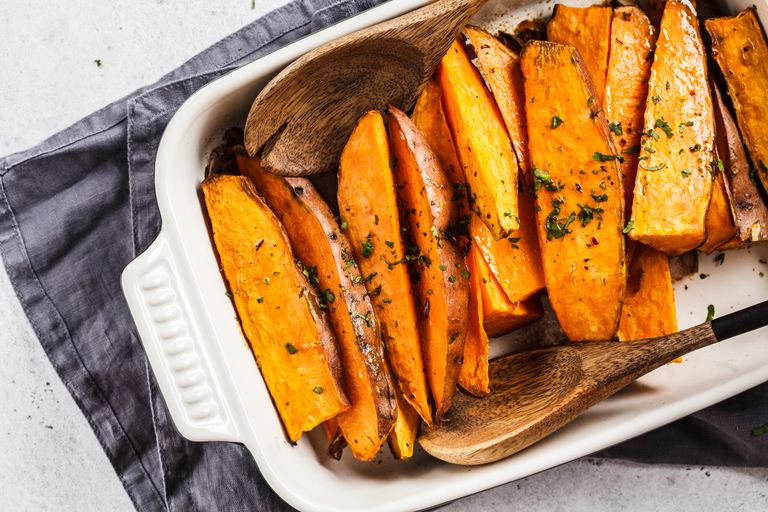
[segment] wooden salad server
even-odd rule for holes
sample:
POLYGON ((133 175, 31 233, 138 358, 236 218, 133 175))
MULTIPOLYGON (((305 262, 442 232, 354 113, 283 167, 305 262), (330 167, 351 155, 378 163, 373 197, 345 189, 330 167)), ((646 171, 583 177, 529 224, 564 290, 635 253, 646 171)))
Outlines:
POLYGON ((419 443, 426 451, 435 457, 454 464, 475 465, 496 461, 520 451, 557 430, 587 410, 623 388, 636 379, 684 354, 764 326, 768 325, 768 301, 677 333, 652 339, 624 342, 586 342, 528 350, 508 355, 491 362, 489 372, 492 393, 481 399, 457 393, 441 428, 428 429, 423 423, 419 443))
POLYGON ((257 96, 250 110, 245 129, 245 147, 252 157, 261 149, 261 165, 268 171, 285 176, 309 175, 337 169, 341 152, 359 117, 368 110, 383 110, 389 103, 406 112, 412 107, 423 85, 431 75, 457 35, 487 0, 439 0, 427 6, 402 16, 358 31, 321 46, 299 58, 277 75, 257 96))

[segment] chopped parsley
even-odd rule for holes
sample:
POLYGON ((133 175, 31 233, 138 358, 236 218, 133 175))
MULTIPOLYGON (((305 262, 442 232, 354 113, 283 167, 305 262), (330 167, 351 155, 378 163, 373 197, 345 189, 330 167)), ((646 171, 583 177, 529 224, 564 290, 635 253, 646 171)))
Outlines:
POLYGON ((620 121, 618 124, 616 124, 612 122, 610 123, 609 124, 609 130, 614 133, 614 134, 619 136, 623 134, 622 126, 620 121))
POLYGON ((693 173, 687 168, 686 168, 681 171, 682 176, 687 178, 688 177, 693 173))
POLYGON ((322 394, 323 393, 323 389, 321 387, 317 386, 316 386, 312 391, 318 394, 322 394))
POLYGON ((647 166, 641 163, 638 163, 639 167, 645 170, 650 171, 657 171, 662 169, 666 167, 666 163, 661 163, 655 166, 647 166))
POLYGON ((515 244, 517 244, 521 238, 520 237, 512 238, 511 237, 507 239, 511 242, 511 246, 516 249, 519 249, 519 246, 515 244))
POLYGON ((551 129, 555 129, 559 126, 564 122, 561 118, 557 116, 553 116, 552 119, 551 129))
POLYGON ((641 148, 639 145, 635 145, 627 148, 621 151, 622 154, 639 154, 641 148))
POLYGON ((622 157, 617 155, 606 155, 599 152, 594 152, 592 157, 593 161, 601 162, 605 162, 614 160, 618 160, 622 163, 626 160, 622 157))
POLYGON ((668 138, 672 138, 674 136, 672 128, 662 119, 657 119, 655 122, 655 126, 661 129, 662 129, 668 138))
POLYGON ((608 200, 608 196, 607 194, 603 194, 599 196, 595 194, 591 194, 591 197, 597 202, 604 202, 608 200))
POLYGON ((710 304, 707 308, 708 313, 705 322, 710 322, 714 319, 715 313, 715 309, 714 305, 710 304))
POLYGON ((622 231, 624 234, 628 234, 634 227, 634 219, 630 219, 626 226, 622 231))
POLYGON ((718 254, 714 259, 715 263, 718 264, 722 265, 724 261, 725 255, 726 254, 718 254))
POLYGON ((295 354, 297 351, 297 349, 290 343, 286 343, 285 346, 286 350, 291 354, 295 354))
POLYGON ((543 186, 546 190, 556 192, 562 189, 565 185, 561 183, 560 184, 556 184, 552 181, 551 176, 548 172, 539 169, 533 164, 533 181, 532 185, 534 191, 538 191, 543 186))

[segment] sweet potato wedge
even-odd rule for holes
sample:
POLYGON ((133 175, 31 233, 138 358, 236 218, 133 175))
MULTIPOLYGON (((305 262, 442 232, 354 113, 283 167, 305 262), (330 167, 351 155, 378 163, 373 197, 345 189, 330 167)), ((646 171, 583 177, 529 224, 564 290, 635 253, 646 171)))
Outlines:
POLYGON ((290 440, 296 442, 303 433, 349 409, 350 401, 344 389, 344 379, 338 345, 313 289, 296 265, 288 238, 277 218, 261 200, 250 179, 241 176, 219 175, 207 178, 202 185, 215 243, 225 277, 229 285, 241 324, 290 440))
POLYGON ((466 182, 470 185, 473 201, 470 207, 480 216, 496 240, 504 238, 519 227, 517 197, 518 164, 501 115, 490 93, 486 88, 477 69, 471 64, 463 44, 457 38, 439 65, 436 72, 441 82, 443 107, 446 119, 451 131, 466 182))
POLYGON ((669 266, 669 259, 667 255, 642 244, 636 244, 627 279, 628 281, 618 334, 618 340, 623 341, 637 340, 661 336, 677 332, 676 308, 669 266))
POLYGON ((355 457, 362 460, 373 459, 394 425, 397 413, 392 376, 385 364, 380 329, 359 270, 351 256, 352 249, 349 241, 334 219, 334 215, 309 180, 302 178, 283 178, 262 169, 258 158, 250 158, 242 146, 235 152, 240 173, 251 178, 260 194, 274 213, 281 218, 296 257, 302 262, 307 276, 314 283, 320 294, 322 306, 327 309, 333 329, 340 346, 347 392, 353 406, 335 418, 355 457))
POLYGON ((648 81, 652 61, 651 56, 656 44, 657 32, 641 9, 634 6, 625 6, 614 9, 611 28, 610 51, 607 70, 604 109, 614 143, 625 161, 622 165, 626 221, 630 218, 642 131, 644 122, 645 104, 648 91, 648 81))
POLYGON ((453 201, 453 187, 444 172, 439 159, 410 119, 398 109, 388 106, 391 153, 395 162, 395 176, 400 204, 402 226, 407 229, 412 241, 421 251, 415 264, 417 278, 415 284, 419 299, 419 332, 427 377, 436 406, 435 421, 438 425, 451 405, 463 359, 469 304, 469 272, 465 266, 462 252, 452 232, 458 224, 458 212, 453 201))
POLYGON ((571 341, 605 340, 612 339, 618 327, 625 286, 624 202, 618 153, 609 135, 608 123, 598 102, 594 101, 596 93, 579 53, 572 47, 549 42, 529 41, 521 53, 520 63, 525 80, 526 112, 537 218, 537 228, 545 279, 550 300, 563 330, 571 341))
POLYGON ((698 247, 706 240, 706 219, 713 188, 714 120, 707 76, 706 58, 698 27, 696 14, 685 1, 669 0, 666 5, 652 67, 645 116, 645 127, 633 200, 631 238, 671 255, 679 254, 698 247))
POLYGON ((418 413, 403 396, 399 389, 395 386, 395 394, 397 402, 398 412, 398 417, 387 439, 390 450, 396 460, 407 460, 413 455, 413 451, 416 443, 415 440, 422 420, 418 413))
POLYGON ((324 425, 329 442, 329 446, 326 452, 327 457, 337 460, 340 460, 343 454, 343 450, 347 445, 346 439, 345 439, 336 419, 332 418, 324 422, 324 425))
MULTIPOLYGON (((530 161, 528 153, 528 140, 525 122, 525 95, 523 82, 519 64, 519 57, 501 42, 483 30, 476 27, 468 26, 464 30, 466 50, 472 61, 481 72, 494 97, 503 119, 516 154, 520 170, 527 177, 530 170, 530 161)), ((526 178, 527 183, 531 181, 526 178)))
POLYGON ((705 21, 705 26, 712 38, 712 56, 717 62, 724 75, 742 136, 763 187, 768 191, 768 134, 764 125, 768 115, 768 45, 754 9, 749 7, 736 16, 710 19, 705 21))
POLYGON ((381 115, 374 110, 361 116, 343 151, 338 174, 338 199, 342 230, 346 229, 369 297, 376 309, 376 316, 381 323, 384 341, 392 368, 404 396, 429 425, 432 421, 421 345, 419 341, 417 314, 409 276, 407 270, 405 248, 402 240, 387 135, 381 115))
POLYGON ((724 101, 720 88, 712 80, 710 81, 715 115, 718 156, 723 162, 731 196, 731 202, 735 219, 738 229, 737 239, 742 243, 747 243, 768 240, 768 209, 761 196, 753 175, 751 175, 745 150, 736 123, 724 101))
POLYGON ((699 247, 700 251, 709 254, 733 238, 737 232, 737 228, 734 221, 725 181, 725 172, 716 169, 716 176, 713 185, 713 191, 709 209, 707 213, 707 238, 704 244, 699 247))
POLYGON ((545 280, 542 265, 542 260, 537 231, 533 200, 526 191, 522 191, 519 196, 520 228, 512 233, 509 238, 494 240, 487 228, 475 215, 471 215, 470 230, 473 241, 477 245, 508 298, 513 304, 524 300, 545 288, 545 280))
POLYGON ((612 8, 593 6, 582 8, 556 4, 553 16, 547 25, 547 39, 552 42, 574 46, 578 51, 589 73, 597 93, 595 96, 603 105, 611 35, 612 8))
MULTIPOLYGON (((483 327, 482 292, 480 282, 480 272, 475 264, 474 257, 468 254, 465 258, 467 269, 470 274, 470 294, 467 335, 465 341, 464 356, 458 380, 459 385, 470 394, 481 397, 489 393, 488 358, 488 352, 489 346, 487 333, 483 327)), ((470 252, 474 249, 470 248, 470 252)))
POLYGON ((507 296, 485 260, 480 250, 473 244, 467 257, 479 275, 479 286, 481 291, 482 301, 483 327, 488 338, 496 338, 529 324, 543 316, 543 310, 539 296, 534 295, 522 302, 512 303, 507 296))

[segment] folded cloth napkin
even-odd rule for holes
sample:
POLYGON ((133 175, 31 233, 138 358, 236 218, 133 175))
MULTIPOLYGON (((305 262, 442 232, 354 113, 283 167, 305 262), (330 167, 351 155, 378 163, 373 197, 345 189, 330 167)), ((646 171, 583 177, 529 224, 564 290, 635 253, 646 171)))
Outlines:
MULTIPOLYGON (((161 223, 154 192, 154 158, 164 128, 183 101, 203 85, 241 65, 319 29, 374 6, 384 0, 298 0, 275 11, 212 46, 157 82, 113 103, 31 149, 0 159, 0 254, 20 302, 49 359, 90 424, 137 510, 291 510, 266 484, 247 449, 232 443, 193 443, 181 437, 173 426, 152 374, 120 288, 120 275, 124 267, 154 241, 161 223)), ((638 461, 691 464, 761 466, 768 464, 768 436, 751 437, 750 430, 768 421, 768 385, 764 385, 598 455, 638 461)))

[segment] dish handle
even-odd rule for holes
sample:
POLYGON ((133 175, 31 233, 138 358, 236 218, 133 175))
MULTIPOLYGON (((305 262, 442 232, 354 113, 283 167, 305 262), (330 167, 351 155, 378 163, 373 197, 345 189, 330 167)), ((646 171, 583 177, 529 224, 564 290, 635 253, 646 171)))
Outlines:
POLYGON ((150 365, 175 426, 184 437, 194 441, 219 441, 242 442, 234 411, 238 410, 231 401, 237 395, 223 391, 235 389, 230 376, 224 371, 214 372, 225 359, 219 345, 200 342, 211 335, 206 328, 207 317, 194 315, 187 293, 183 284, 190 281, 180 278, 192 271, 188 259, 177 256, 167 234, 161 233, 153 244, 126 267, 122 274, 121 285, 150 365))

